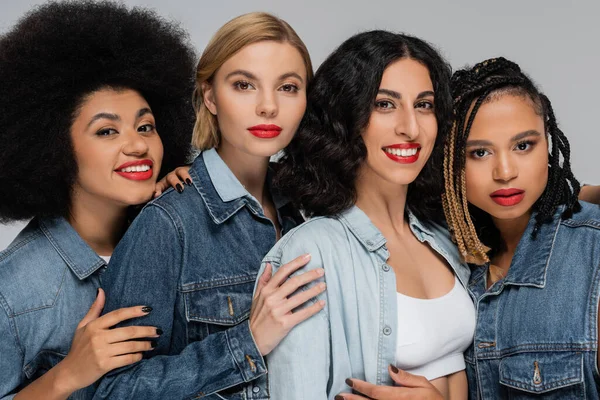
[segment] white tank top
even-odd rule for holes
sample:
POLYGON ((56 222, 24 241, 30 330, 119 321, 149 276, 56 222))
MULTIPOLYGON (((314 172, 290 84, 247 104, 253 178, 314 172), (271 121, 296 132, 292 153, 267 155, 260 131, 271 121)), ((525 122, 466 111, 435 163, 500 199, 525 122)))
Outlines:
POLYGON ((396 358, 396 366, 413 374, 425 376, 429 381, 465 369, 463 353, 473 340, 476 320, 475 308, 467 292, 455 276, 455 284, 451 291, 440 297, 432 299, 419 299, 397 293, 398 319, 396 358))

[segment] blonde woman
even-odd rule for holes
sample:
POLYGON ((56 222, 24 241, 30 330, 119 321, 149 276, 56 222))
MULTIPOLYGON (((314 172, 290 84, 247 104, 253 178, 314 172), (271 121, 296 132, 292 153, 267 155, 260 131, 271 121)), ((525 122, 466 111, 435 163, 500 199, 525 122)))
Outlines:
POLYGON ((261 260, 278 239, 303 219, 283 198, 271 191, 269 158, 288 145, 295 133, 306 107, 306 87, 313 74, 307 48, 286 22, 266 13, 251 13, 232 19, 217 32, 203 53, 197 68, 194 101, 197 118, 192 143, 202 152, 191 165, 189 187, 180 194, 170 190, 144 208, 114 252, 110 267, 102 278, 107 294, 106 312, 131 304, 145 304, 154 310, 143 319, 133 319, 128 323, 158 326, 162 332, 153 351, 146 353, 146 360, 104 378, 95 394, 99 397, 122 398, 184 398, 201 396, 217 399, 268 399, 264 358, 295 325, 320 311, 325 304, 318 302, 296 313, 291 311, 325 290, 323 285, 292 295, 300 287, 322 276, 324 270, 316 269, 287 281, 289 275, 308 262, 310 255, 301 255, 272 276, 269 269, 262 275, 256 297, 252 295, 261 260))

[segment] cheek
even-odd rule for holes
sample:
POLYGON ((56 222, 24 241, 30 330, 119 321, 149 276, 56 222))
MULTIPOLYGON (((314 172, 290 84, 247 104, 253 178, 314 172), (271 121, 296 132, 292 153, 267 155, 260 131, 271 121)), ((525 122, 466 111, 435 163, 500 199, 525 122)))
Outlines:
POLYGON ((487 171, 484 164, 480 163, 476 163, 472 160, 467 160, 465 166, 465 183, 468 202, 477 205, 482 196, 486 192, 485 185, 486 176, 492 176, 487 171))

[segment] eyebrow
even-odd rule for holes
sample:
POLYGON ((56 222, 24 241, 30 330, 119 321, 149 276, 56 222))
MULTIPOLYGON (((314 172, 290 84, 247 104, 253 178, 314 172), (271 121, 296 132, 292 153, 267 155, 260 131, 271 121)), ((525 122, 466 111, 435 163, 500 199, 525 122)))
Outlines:
MULTIPOLYGON (((255 75, 248 71, 239 69, 234 71, 233 71, 226 76, 225 79, 229 79, 231 77, 235 75, 242 75, 249 79, 255 80, 259 80, 258 79, 255 75)), ((288 72, 283 74, 278 77, 278 80, 283 80, 290 77, 294 77, 298 79, 304 84, 304 80, 298 73, 294 72, 288 72)))
MULTIPOLYGON (((534 136, 538 137, 542 135, 538 131, 534 130, 527 130, 516 135, 511 138, 511 142, 518 141, 527 137, 534 136)), ((468 140, 466 143, 466 147, 483 146, 491 146, 493 145, 491 141, 483 140, 468 140)))
MULTIPOLYGON (((95 114, 88 123, 86 128, 88 128, 96 121, 102 119, 107 119, 113 121, 119 121, 121 120, 120 116, 116 114, 110 113, 100 112, 102 113, 95 114)), ((136 114, 136 119, 137 119, 147 114, 152 114, 151 108, 146 107, 139 110, 136 114)))
MULTIPOLYGON (((386 89, 379 89, 377 94, 384 94, 394 98, 400 100, 402 97, 400 93, 392 90, 386 89)), ((417 96, 417 100, 427 97, 431 96, 435 96, 433 91, 425 91, 420 93, 417 96)))

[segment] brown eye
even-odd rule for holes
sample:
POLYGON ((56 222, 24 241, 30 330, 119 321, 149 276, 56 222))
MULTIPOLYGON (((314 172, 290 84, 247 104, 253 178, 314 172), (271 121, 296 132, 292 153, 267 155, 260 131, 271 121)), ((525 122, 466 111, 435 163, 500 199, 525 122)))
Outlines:
POLYGON ((110 128, 105 128, 107 129, 102 129, 96 132, 96 135, 99 136, 108 136, 119 133, 114 129, 110 128))
POLYGON ((253 89, 254 87, 249 82, 245 81, 238 81, 233 84, 233 86, 237 89, 242 91, 246 91, 252 88, 253 89))
POLYGON ((285 84, 281 86, 280 90, 281 90, 285 92, 289 92, 291 93, 298 92, 299 89, 296 85, 292 84, 285 84))
POLYGON ((138 128, 138 132, 148 133, 153 131, 155 130, 155 126, 151 124, 145 124, 139 127, 138 128))
POLYGON ((390 109, 395 108, 393 103, 387 100, 383 100, 379 101, 376 101, 375 106, 380 109, 390 109))

